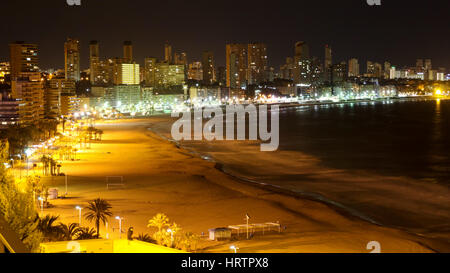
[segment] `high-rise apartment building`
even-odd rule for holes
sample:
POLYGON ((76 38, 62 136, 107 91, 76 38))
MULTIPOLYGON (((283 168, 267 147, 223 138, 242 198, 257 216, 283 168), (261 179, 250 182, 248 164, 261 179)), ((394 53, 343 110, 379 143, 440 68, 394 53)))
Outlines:
POLYGON ((302 60, 309 59, 310 57, 308 44, 305 43, 307 42, 300 41, 295 43, 295 60, 302 60))
POLYGON ((423 71, 424 67, 424 60, 422 59, 417 59, 416 62, 416 69, 419 71, 423 71))
POLYGON ((125 41, 123 44, 123 54, 124 62, 127 63, 132 63, 133 61, 133 49, 132 42, 130 41, 125 41))
POLYGON ((157 87, 180 86, 184 84, 186 75, 185 72, 185 65, 172 65, 164 62, 156 64, 155 81, 155 86, 157 87))
POLYGON ((226 67, 222 66, 217 67, 216 80, 220 86, 225 86, 227 81, 227 78, 226 67))
POLYGON ((431 59, 425 59, 425 63, 424 66, 425 70, 432 70, 432 63, 431 59))
POLYGON ((351 77, 358 77, 360 74, 360 68, 358 60, 359 59, 353 58, 349 60, 348 65, 348 76, 351 77))
POLYGON ((333 64, 332 79, 331 83, 340 83, 346 80, 347 79, 348 71, 347 73, 348 69, 347 62, 344 61, 338 64, 334 65, 333 64))
POLYGON ((90 81, 92 85, 94 85, 103 84, 102 71, 102 64, 100 58, 99 47, 99 43, 96 41, 90 41, 89 47, 90 51, 89 59, 90 63, 90 81))
POLYGON ((11 78, 11 98, 19 101, 19 123, 26 125, 36 124, 42 119, 44 118, 44 90, 38 65, 38 46, 35 44, 27 44, 23 42, 18 42, 10 44, 10 56, 11 78))
POLYGON ((8 62, 1 62, 0 65, 0 83, 4 83, 8 78, 10 81, 10 71, 11 73, 10 63, 8 62))
POLYGON ((203 79, 203 83, 209 85, 215 82, 215 70, 214 57, 213 52, 209 51, 205 51, 202 55, 202 63, 203 79))
POLYGON ((71 79, 77 81, 81 80, 80 79, 80 45, 79 40, 68 38, 64 45, 65 63, 65 78, 67 79, 71 79))
POLYGON ((39 72, 21 72, 19 76, 13 79, 11 83, 11 96, 12 98, 20 101, 19 110, 19 121, 21 124, 28 125, 36 124, 44 118, 44 87, 39 72))
POLYGON ((227 80, 227 87, 234 89, 239 89, 243 88, 247 86, 247 69, 248 61, 247 52, 248 48, 246 44, 226 44, 226 64, 227 70, 226 68, 227 80))
POLYGON ((332 50, 330 46, 328 45, 326 45, 325 48, 325 61, 324 66, 325 64, 325 69, 327 69, 331 67, 333 63, 332 62, 332 50))
POLYGON ((139 64, 133 63, 120 63, 122 64, 117 64, 116 71, 117 75, 116 79, 115 84, 122 85, 136 85, 140 84, 140 68, 139 64))
POLYGON ((145 58, 144 71, 144 77, 145 85, 148 86, 154 86, 155 84, 155 79, 156 67, 157 59, 155 58, 145 58))
POLYGON ((47 118, 54 119, 58 118, 62 115, 61 106, 61 98, 64 96, 75 96, 76 90, 76 84, 75 80, 60 78, 53 78, 47 82, 47 87, 46 85, 44 94, 45 110, 45 117, 47 118))
POLYGON ((294 61, 292 57, 287 57, 286 59, 286 63, 280 67, 280 74, 279 76, 281 79, 292 80, 294 79, 294 61))
POLYGON ((371 77, 377 78, 381 78, 383 71, 382 65, 379 63, 375 62, 367 61, 367 67, 366 76, 371 77))
POLYGON ((332 60, 332 50, 330 46, 329 45, 325 45, 325 53, 324 72, 324 79, 326 82, 330 82, 331 81, 332 65, 333 65, 332 60))
POLYGON ((38 45, 34 44, 28 44, 24 42, 19 41, 9 45, 10 49, 10 70, 11 78, 13 79, 20 76, 20 73, 25 72, 39 72, 38 61, 39 63, 38 54, 38 45))
POLYGON ((170 44, 166 43, 165 46, 165 57, 164 61, 170 64, 171 64, 173 60, 172 59, 173 55, 172 54, 172 46, 170 44))
POLYGON ((203 76, 202 63, 197 61, 189 64, 188 75, 188 79, 199 81, 201 81, 203 80, 203 76))
POLYGON ((247 75, 248 84, 259 84, 263 82, 267 81, 268 72, 269 72, 268 66, 267 51, 267 46, 262 43, 256 43, 254 44, 248 44, 247 48, 248 58, 247 70, 248 76, 247 75))
POLYGON ((301 41, 295 44, 294 65, 294 84, 310 84, 311 82, 310 78, 312 70, 312 66, 310 57, 309 52, 309 46, 305 42, 301 41))
POLYGON ((384 63, 384 79, 390 79, 390 72, 391 66, 390 62, 386 61, 384 63))

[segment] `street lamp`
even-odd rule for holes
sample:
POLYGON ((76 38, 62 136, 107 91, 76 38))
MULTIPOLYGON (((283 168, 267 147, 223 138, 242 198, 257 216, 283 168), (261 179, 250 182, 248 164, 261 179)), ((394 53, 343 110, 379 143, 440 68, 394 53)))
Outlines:
POLYGON ((79 211, 79 226, 81 226, 81 219, 82 221, 81 215, 82 207, 78 206, 76 206, 75 209, 79 211))
POLYGON ((28 176, 29 168, 29 158, 32 154, 33 153, 31 149, 30 150, 29 148, 25 150, 25 153, 27 157, 27 174, 28 176))
POLYGON ((119 239, 121 239, 122 229, 122 222, 123 218, 118 216, 116 216, 115 219, 119 221, 119 233, 120 231, 119 239))
POLYGON ((231 245, 230 248, 232 250, 234 250, 234 253, 237 253, 237 251, 239 248, 233 245, 231 245))
POLYGON ((173 237, 173 229, 172 231, 169 227, 169 229, 167 229, 167 232, 171 234, 171 248, 173 245, 173 240, 174 242, 173 237))
POLYGON ((44 198, 40 197, 38 197, 39 202, 40 200, 41 213, 43 213, 43 204, 44 198))

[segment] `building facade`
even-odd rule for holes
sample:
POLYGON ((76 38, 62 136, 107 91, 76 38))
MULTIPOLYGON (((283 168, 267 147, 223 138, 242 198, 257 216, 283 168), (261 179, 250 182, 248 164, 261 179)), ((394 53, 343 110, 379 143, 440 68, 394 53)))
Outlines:
POLYGON ((77 81, 81 80, 80 79, 80 44, 79 40, 75 39, 68 38, 64 45, 65 63, 65 78, 77 81))
POLYGON ((202 55, 202 61, 203 83, 207 85, 210 85, 216 81, 215 76, 215 67, 214 56, 213 52, 209 51, 205 51, 202 55))
POLYGON ((226 61, 227 87, 234 89, 239 89, 247 87, 247 69, 248 61, 247 52, 248 48, 246 44, 226 44, 226 61))
POLYGON ((267 46, 262 43, 256 43, 254 44, 248 44, 248 66, 247 64, 248 70, 248 74, 247 78, 248 80, 248 84, 260 84, 268 80, 268 71, 269 73, 268 65, 267 46))
POLYGON ((11 79, 19 77, 20 73, 25 72, 39 72, 38 61, 39 63, 38 54, 38 45, 34 44, 28 44, 24 42, 16 42, 9 45, 10 51, 10 69, 11 79))

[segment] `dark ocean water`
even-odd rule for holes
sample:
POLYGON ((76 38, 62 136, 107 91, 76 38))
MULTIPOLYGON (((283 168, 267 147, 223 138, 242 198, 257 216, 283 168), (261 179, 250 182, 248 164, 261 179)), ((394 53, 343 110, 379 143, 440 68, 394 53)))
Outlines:
POLYGON ((285 109, 280 115, 280 150, 302 151, 319 158, 323 164, 332 168, 367 170, 384 175, 399 175, 443 183, 448 185, 450 181, 450 100, 409 100, 407 101, 390 101, 316 106, 285 109))

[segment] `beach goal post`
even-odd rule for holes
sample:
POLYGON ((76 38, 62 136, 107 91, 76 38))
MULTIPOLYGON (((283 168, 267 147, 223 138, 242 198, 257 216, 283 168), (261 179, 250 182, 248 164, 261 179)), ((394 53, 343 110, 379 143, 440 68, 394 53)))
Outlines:
POLYGON ((125 186, 125 185, 124 181, 123 176, 106 176, 106 189, 108 190, 116 188, 124 188, 125 186))

